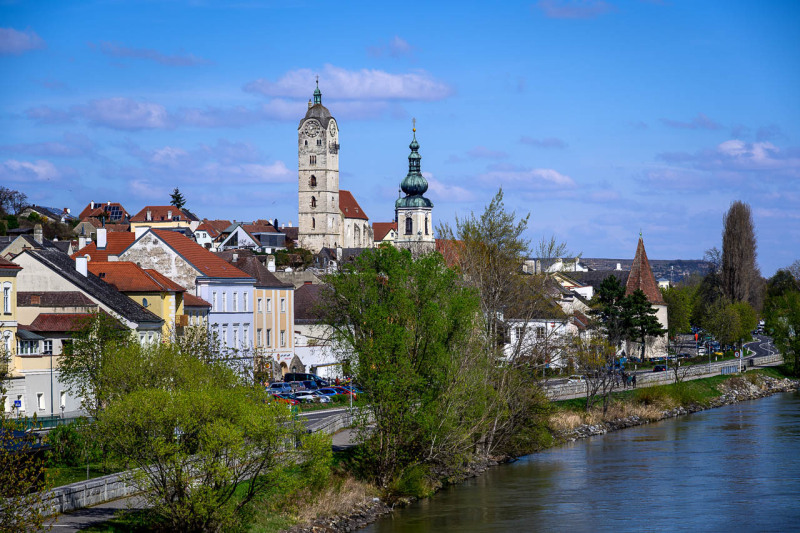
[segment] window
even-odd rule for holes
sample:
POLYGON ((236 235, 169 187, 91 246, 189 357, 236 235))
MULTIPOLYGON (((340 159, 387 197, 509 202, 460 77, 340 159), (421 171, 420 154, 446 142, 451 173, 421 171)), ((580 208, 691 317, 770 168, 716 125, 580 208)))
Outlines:
POLYGON ((272 342, 271 341, 271 329, 267 329, 266 332, 266 344, 267 346, 271 346, 272 342))
POLYGON ((53 341, 51 340, 44 340, 43 343, 43 353, 46 354, 52 354, 53 352, 53 341))
POLYGON ((538 326, 536 332, 537 339, 544 339, 545 337, 545 331, 546 333, 545 327, 541 326, 538 326))
POLYGON ((39 355, 39 348, 38 341, 24 340, 18 340, 18 347, 17 351, 18 355, 39 355))
POLYGON ((280 333, 280 346, 283 347, 286 345, 285 332, 285 330, 281 330, 280 333))
POLYGON ((280 301, 280 311, 281 313, 285 313, 286 311, 286 302, 285 298, 281 298, 280 301))
POLYGON ((11 288, 10 284, 6 284, 3 288, 3 312, 7 314, 11 314, 11 288))
POLYGON ((257 311, 258 313, 262 313, 263 311, 263 300, 262 298, 258 298, 257 301, 257 311))
POLYGON ((311 223, 312 229, 315 229, 316 225, 314 216, 313 218, 312 216, 311 223))
POLYGON ((227 325, 222 325, 221 328, 221 340, 220 338, 221 343, 227 346, 228 342, 227 333, 227 325))
POLYGON ((243 329, 243 339, 242 339, 245 346, 246 347, 250 344, 249 340, 250 340, 249 324, 244 324, 243 329))
POLYGON ((317 185, 317 180, 315 176, 313 175, 312 175, 309 180, 309 186, 312 187, 316 187, 317 185))
POLYGON ((316 207, 317 203, 316 199, 313 195, 311 198, 311 207, 314 208, 316 207))
POLYGON ((149 304, 147 298, 143 298, 142 301, 142 306, 145 308, 147 308, 149 304))
POLYGON ((316 155, 310 155, 309 158, 309 163, 312 165, 316 165, 316 155))
POLYGON ((257 328, 257 333, 256 337, 257 346, 262 346, 262 336, 263 332, 261 328, 257 328))
POLYGON ((515 330, 515 335, 517 340, 519 340, 522 338, 524 330, 524 328, 520 326, 518 326, 514 328, 515 330))
POLYGON ((66 392, 64 391, 60 391, 60 408, 63 409, 66 407, 66 392))
POLYGON ((38 409, 42 411, 44 411, 46 408, 44 393, 39 392, 38 394, 37 392, 37 401, 38 409))
POLYGON ((244 312, 248 312, 248 300, 249 296, 246 292, 242 294, 242 307, 244 312))
POLYGON ((233 310, 234 312, 238 312, 238 292, 233 292, 233 310))
POLYGON ((215 290, 212 294, 212 309, 215 311, 219 311, 218 306, 217 293, 215 290))
POLYGON ((272 311, 272 303, 271 298, 267 298, 266 303, 266 312, 271 313, 272 311))
POLYGON ((227 310, 227 293, 223 292, 222 295, 222 312, 226 312, 227 310))
POLYGON ((411 235, 412 233, 412 221, 411 217, 407 217, 405 220, 405 234, 407 235, 411 235))
POLYGON ((234 323, 233 328, 233 344, 234 348, 238 348, 239 344, 239 325, 234 323))
POLYGON ((304 142, 304 146, 308 147, 306 146, 308 146, 308 142, 306 139, 304 142))
POLYGON ((429 226, 428 228, 429 221, 427 217, 425 219, 425 235, 428 235, 429 233, 429 226))

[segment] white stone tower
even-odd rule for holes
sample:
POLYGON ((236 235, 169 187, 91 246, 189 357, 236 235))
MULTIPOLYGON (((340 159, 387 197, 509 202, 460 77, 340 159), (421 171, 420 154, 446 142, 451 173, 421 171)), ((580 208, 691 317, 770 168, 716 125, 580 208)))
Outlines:
POLYGON ((414 135, 410 146, 411 152, 408 158, 409 162, 409 170, 407 176, 401 181, 401 190, 406 196, 399 198, 396 202, 397 237, 394 244, 399 247, 408 247, 418 249, 422 251, 435 248, 435 240, 433 232, 432 209, 434 204, 424 195, 429 185, 421 173, 421 157, 418 152, 420 146, 415 137, 416 127, 413 128, 414 135))
POLYGON ((299 206, 299 234, 300 246, 316 253, 324 247, 335 247, 341 244, 341 219, 339 205, 339 164, 338 155, 339 149, 338 126, 327 108, 322 105, 318 82, 305 117, 300 121, 298 132, 299 206))

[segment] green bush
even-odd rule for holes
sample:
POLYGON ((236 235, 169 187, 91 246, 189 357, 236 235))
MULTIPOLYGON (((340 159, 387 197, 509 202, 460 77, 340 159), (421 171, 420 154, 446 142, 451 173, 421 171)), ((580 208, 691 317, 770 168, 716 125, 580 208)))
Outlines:
POLYGON ((51 446, 49 462, 50 466, 76 466, 99 462, 102 456, 102 451, 96 440, 91 434, 93 426, 85 421, 80 420, 66 425, 57 426, 47 434, 47 441, 51 446))
POLYGON ((429 469, 428 465, 422 464, 418 464, 405 469, 391 484, 387 490, 390 495, 399 497, 406 496, 411 496, 419 498, 423 498, 432 495, 435 491, 435 483, 429 469))

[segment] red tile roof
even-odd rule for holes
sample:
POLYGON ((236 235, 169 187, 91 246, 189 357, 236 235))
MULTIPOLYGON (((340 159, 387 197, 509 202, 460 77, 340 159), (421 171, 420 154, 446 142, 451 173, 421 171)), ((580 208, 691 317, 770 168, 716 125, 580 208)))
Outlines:
POLYGON ((184 307, 205 307, 210 308, 211 304, 203 299, 189 293, 185 293, 183 299, 184 307))
POLYGON ((242 224, 242 228, 246 231, 251 234, 258 233, 278 233, 276 229, 270 224, 256 223, 251 224, 242 224))
POLYGON ((94 207, 93 209, 91 201, 81 212, 77 219, 82 220, 88 217, 94 217, 96 218, 106 214, 106 207, 114 206, 118 206, 122 213, 122 217, 130 216, 120 203, 113 202, 107 203, 94 203, 94 207))
POLYGON ((250 276, 190 239, 177 232, 166 230, 149 230, 179 254, 197 270, 207 277, 228 278, 250 278, 250 276))
POLYGON ((107 232, 107 244, 105 250, 98 250, 95 242, 93 242, 74 253, 71 257, 73 259, 87 255, 90 255, 91 261, 96 261, 107 262, 109 255, 118 255, 134 242, 135 238, 135 234, 130 232, 107 232))
POLYGON ((173 219, 168 216, 171 212, 172 217, 180 216, 180 221, 192 221, 193 217, 188 214, 185 210, 181 210, 174 206, 170 205, 166 206, 146 206, 129 220, 132 222, 152 222, 170 221, 173 219), (151 214, 151 220, 147 219, 148 210, 151 214))
POLYGON ((367 220, 369 219, 352 194, 348 191, 344 190, 339 190, 339 207, 341 212, 345 218, 353 218, 367 220))
POLYGON ((93 313, 74 313, 70 314, 54 313, 40 313, 29 326, 19 325, 20 329, 37 332, 65 332, 76 331, 80 329, 94 316, 93 313))
POLYGON ((204 219, 203 222, 199 228, 204 226, 208 226, 214 230, 214 232, 209 231, 209 233, 213 238, 218 236, 229 227, 232 225, 232 222, 228 220, 212 220, 204 219))
POLYGON ((131 262, 125 261, 101 262, 92 260, 88 262, 88 270, 106 282, 115 286, 120 292, 181 292, 185 289, 168 278, 153 270, 146 270, 131 262))
POLYGON ((397 231, 397 222, 373 222, 373 228, 374 242, 378 242, 382 241, 391 230, 397 231))
POLYGON ((638 289, 640 289, 644 292, 651 304, 661 305, 665 305, 663 298, 653 274, 647 256, 641 236, 640 236, 635 257, 633 261, 626 285, 626 295, 630 295, 638 289))
POLYGON ((7 270, 20 270, 23 268, 22 267, 2 257, 0 257, 0 269, 7 270))
POLYGON ((204 231, 208 233, 211 238, 215 238, 219 236, 221 232, 214 227, 210 224, 204 222, 199 225, 195 231, 204 231))

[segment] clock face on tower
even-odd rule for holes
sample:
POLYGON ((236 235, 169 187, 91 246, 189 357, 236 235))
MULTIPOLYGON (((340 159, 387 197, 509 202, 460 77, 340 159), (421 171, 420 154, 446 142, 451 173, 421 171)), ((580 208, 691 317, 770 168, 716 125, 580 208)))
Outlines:
POLYGON ((318 123, 314 121, 309 121, 306 125, 304 130, 307 135, 311 137, 315 137, 320 132, 320 128, 318 123))

